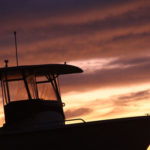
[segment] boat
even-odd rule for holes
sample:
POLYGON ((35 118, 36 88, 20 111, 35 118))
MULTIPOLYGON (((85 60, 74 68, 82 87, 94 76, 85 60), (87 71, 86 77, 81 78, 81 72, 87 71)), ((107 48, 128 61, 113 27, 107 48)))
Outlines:
MULTIPOLYGON (((64 104, 61 99, 60 87, 59 82, 59 77, 63 75, 71 74, 76 73, 82 73, 83 71, 81 68, 74 66, 66 64, 55 64, 33 65, 9 67, 7 60, 4 68, 0 68, 0 76, 2 95, 2 100, 4 108, 5 120, 5 124, 0 129, 0 145, 6 149, 12 150, 21 149, 38 149, 36 148, 45 149, 65 149, 69 150, 76 149, 108 150, 112 149, 117 150, 146 150, 150 143, 150 117, 148 116, 130 117, 117 119, 103 120, 87 122, 82 119, 80 123, 76 123, 66 124, 66 120, 63 108, 64 104)), ((73 118, 72 121, 77 119, 73 118)))

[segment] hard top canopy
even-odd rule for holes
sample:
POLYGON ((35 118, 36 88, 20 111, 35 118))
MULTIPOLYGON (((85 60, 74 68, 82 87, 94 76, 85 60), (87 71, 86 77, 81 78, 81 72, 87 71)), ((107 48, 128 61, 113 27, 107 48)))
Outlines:
POLYGON ((79 73, 83 72, 83 70, 75 66, 64 64, 44 64, 42 65, 28 65, 24 66, 10 67, 1 68, 0 71, 0 78, 1 80, 1 76, 3 73, 7 73, 7 76, 11 77, 12 76, 16 76, 16 77, 21 75, 23 73, 27 75, 34 74, 37 76, 41 76, 47 74, 47 73, 50 74, 55 75, 53 74, 57 75, 70 74, 75 73, 79 73))

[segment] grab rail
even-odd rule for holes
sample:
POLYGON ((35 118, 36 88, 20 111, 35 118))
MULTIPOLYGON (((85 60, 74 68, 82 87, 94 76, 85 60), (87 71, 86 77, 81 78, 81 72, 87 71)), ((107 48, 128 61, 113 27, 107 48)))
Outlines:
POLYGON ((81 118, 76 118, 78 119, 74 119, 64 120, 67 121, 75 121, 79 120, 83 122, 84 123, 86 123, 86 121, 81 118))

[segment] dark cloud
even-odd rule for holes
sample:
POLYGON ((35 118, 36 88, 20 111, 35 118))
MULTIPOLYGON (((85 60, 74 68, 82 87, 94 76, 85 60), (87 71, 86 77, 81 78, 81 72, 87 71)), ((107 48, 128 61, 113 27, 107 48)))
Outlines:
POLYGON ((149 64, 150 62, 150 57, 148 56, 144 56, 146 57, 140 57, 131 59, 125 58, 127 59, 119 59, 112 61, 106 65, 110 66, 108 65, 113 65, 128 66, 137 66, 145 64, 149 64))
POLYGON ((92 113, 92 109, 88 108, 80 108, 76 109, 69 109, 65 111, 65 115, 67 119, 71 118, 75 118, 80 117, 84 115, 89 115, 87 114, 92 113))
MULTIPOLYGON (((94 7, 95 8, 98 4, 99 8, 101 8, 112 5, 118 5, 124 3, 122 0, 110 1, 112 0, 107 1, 107 2, 103 0, 98 1, 96 0, 91 1, 91 0, 52 0, 15 0, 11 1, 7 0, 1 0, 0 4, 1 7, 0 12, 1 10, 1 15, 9 15, 13 14, 17 15, 30 15, 35 14, 37 13, 38 15, 43 13, 46 14, 53 14, 53 12, 58 13, 64 11, 68 13, 68 11, 70 12, 75 11, 75 12, 83 10, 89 10, 89 9, 94 7)), ((127 0, 126 1, 126 3, 131 1, 127 0)))
POLYGON ((137 106, 136 108, 136 106, 138 102, 141 102, 146 103, 144 102, 150 99, 150 91, 149 89, 147 90, 131 93, 126 94, 118 96, 116 96, 113 100, 112 98, 113 104, 112 110, 108 112, 101 115, 101 117, 105 117, 116 116, 119 114, 123 114, 123 115, 127 113, 132 113, 134 111, 136 112, 138 108, 137 106), (134 106, 135 109, 133 109, 134 106), (131 108, 132 105, 132 109, 131 108))
POLYGON ((114 105, 117 106, 127 106, 131 104, 129 103, 135 102, 142 101, 146 100, 150 98, 150 90, 143 90, 145 91, 141 91, 127 94, 126 95, 122 95, 117 97, 115 101, 114 99, 114 105))
POLYGON ((5 59, 7 54, 9 53, 9 58, 13 63, 15 60, 13 51, 14 47, 13 31, 17 30, 19 53, 23 64, 32 64, 69 61, 72 60, 88 59, 100 57, 124 57, 145 55, 149 51, 148 47, 150 47, 149 40, 149 9, 150 5, 149 1, 142 2, 138 0, 130 1, 123 1, 119 0, 115 1, 99 1, 95 0, 91 1, 79 0, 76 1, 72 0, 52 1, 42 0, 34 1, 35 0, 27 1, 9 1, 11 2, 5 1, 1 1, 0 17, 1 21, 0 31, 1 35, 0 40, 0 44, 1 60, 5 59), (40 58, 44 60, 43 62, 40 58))

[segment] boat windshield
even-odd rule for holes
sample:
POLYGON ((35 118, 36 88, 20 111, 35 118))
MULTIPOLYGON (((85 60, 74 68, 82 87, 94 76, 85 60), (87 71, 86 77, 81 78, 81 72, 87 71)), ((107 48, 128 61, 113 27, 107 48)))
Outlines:
POLYGON ((40 76, 32 75, 25 75, 27 76, 21 75, 17 77, 15 76, 8 77, 10 76, 3 75, 1 85, 2 83, 2 91, 3 95, 2 95, 4 103, 4 105, 8 104, 9 102, 16 101, 36 99, 51 100, 57 100, 60 98, 59 93, 57 80, 57 76, 55 75, 44 75, 40 76))

